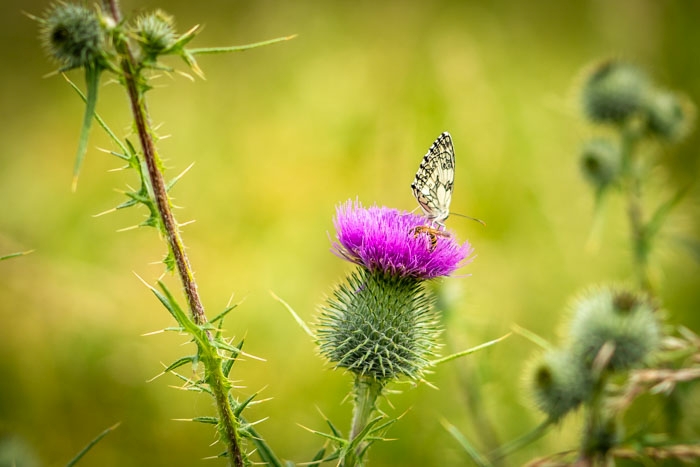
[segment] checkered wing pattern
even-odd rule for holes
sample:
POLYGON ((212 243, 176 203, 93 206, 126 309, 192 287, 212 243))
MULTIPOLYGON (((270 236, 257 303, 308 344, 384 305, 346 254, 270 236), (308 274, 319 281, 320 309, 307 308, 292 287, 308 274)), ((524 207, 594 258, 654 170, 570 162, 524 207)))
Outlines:
POLYGON ((439 225, 449 216, 449 207, 453 189, 455 160, 452 139, 449 133, 443 132, 431 146, 421 163, 411 186, 415 197, 428 220, 439 225))

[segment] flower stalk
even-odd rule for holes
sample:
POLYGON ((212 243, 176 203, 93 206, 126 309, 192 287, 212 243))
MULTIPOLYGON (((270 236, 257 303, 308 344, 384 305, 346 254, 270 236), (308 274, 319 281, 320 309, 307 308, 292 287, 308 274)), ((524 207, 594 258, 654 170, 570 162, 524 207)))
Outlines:
POLYGON ((585 418, 579 462, 583 465, 596 465, 598 460, 604 462, 599 465, 605 465, 604 461, 610 448, 613 447, 614 428, 612 434, 610 429, 615 427, 614 420, 609 418, 606 409, 605 389, 607 384, 607 374, 602 374, 594 386, 590 400, 586 405, 585 418))
POLYGON ((644 220, 640 171, 636 165, 635 150, 640 137, 639 132, 635 127, 633 121, 622 130, 621 139, 622 176, 624 189, 627 197, 627 210, 634 260, 635 274, 641 289, 650 292, 652 288, 648 270, 649 245, 644 220))
MULTIPOLYGON (((351 443, 355 439, 359 436, 366 427, 370 420, 373 413, 376 409, 376 403, 378 398, 381 394, 384 384, 371 376, 364 376, 358 375, 355 379, 353 388, 354 396, 354 408, 350 434, 349 439, 351 443)), ((364 455, 369 445, 369 441, 362 441, 348 453, 345 459, 344 467, 352 467, 364 465, 364 455)))

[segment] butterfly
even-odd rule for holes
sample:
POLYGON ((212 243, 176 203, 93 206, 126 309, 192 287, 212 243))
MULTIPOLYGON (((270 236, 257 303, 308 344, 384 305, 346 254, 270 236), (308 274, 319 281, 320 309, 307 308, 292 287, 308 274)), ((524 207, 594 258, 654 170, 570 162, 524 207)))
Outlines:
MULTIPOLYGON (((443 132, 430 147, 421 163, 411 186, 413 193, 430 225, 416 226, 412 231, 415 238, 423 232, 427 235, 430 245, 430 252, 436 248, 438 237, 447 237, 451 236, 445 229, 444 222, 450 214, 449 209, 453 190, 454 180, 455 158, 454 149, 451 135, 447 132, 443 132)), ((459 214, 455 214, 476 221, 485 225, 482 220, 459 214)))
POLYGON ((441 228, 445 227, 443 222, 450 215, 449 208, 453 189, 455 161, 454 149, 451 136, 448 132, 443 132, 430 147, 427 153, 422 160, 411 187, 414 195, 431 226, 435 224, 441 228))

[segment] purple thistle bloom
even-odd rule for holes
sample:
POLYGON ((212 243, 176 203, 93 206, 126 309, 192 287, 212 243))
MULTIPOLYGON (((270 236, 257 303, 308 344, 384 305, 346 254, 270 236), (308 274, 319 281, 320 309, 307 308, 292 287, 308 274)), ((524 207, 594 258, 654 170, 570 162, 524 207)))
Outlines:
POLYGON ((469 257, 473 251, 468 241, 460 245, 447 231, 441 231, 436 234, 423 230, 429 223, 424 217, 395 209, 373 206, 365 209, 358 201, 349 201, 338 206, 334 222, 337 240, 331 250, 342 258, 366 268, 372 272, 381 271, 390 275, 426 279, 449 275, 462 266, 472 261, 469 257))

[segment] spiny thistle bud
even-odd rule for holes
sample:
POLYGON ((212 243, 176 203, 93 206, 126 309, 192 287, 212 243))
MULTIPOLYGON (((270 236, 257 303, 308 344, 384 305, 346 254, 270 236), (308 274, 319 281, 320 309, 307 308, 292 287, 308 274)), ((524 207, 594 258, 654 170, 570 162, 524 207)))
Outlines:
POLYGON ((404 376, 417 380, 429 363, 429 358, 435 355, 438 337, 441 331, 437 314, 418 279, 371 272, 362 269, 349 275, 344 283, 338 286, 322 311, 317 332, 321 353, 338 367, 346 368, 359 375, 373 376, 377 380, 389 380, 404 376))
POLYGON ((628 289, 616 287, 601 287, 585 292, 574 305, 574 314, 569 331, 573 350, 586 365, 590 365, 607 342, 612 346, 612 352, 605 368, 615 371, 630 369, 641 364, 650 353, 658 347, 661 335, 660 325, 655 314, 655 308, 648 296, 628 289))
POLYGON ((584 146, 581 155, 581 169, 587 181, 597 189, 601 190, 609 186, 615 182, 620 174, 621 164, 621 155, 618 147, 608 140, 600 139, 588 140, 584 146))
POLYGON ((694 108, 689 99, 664 90, 657 90, 649 95, 646 102, 647 118, 647 128, 650 133, 668 141, 673 142, 681 140, 689 131, 692 126, 694 114, 694 108))
POLYGON ((317 336, 321 354, 340 367, 349 369, 357 375, 371 377, 378 381, 386 381, 403 376, 413 379, 421 378, 438 346, 437 339, 441 331, 433 298, 424 286, 424 280, 450 274, 466 261, 472 250, 468 242, 461 245, 447 232, 441 230, 434 240, 426 238, 426 233, 416 229, 425 225, 425 219, 419 216, 383 207, 364 208, 358 203, 348 202, 338 208, 336 217, 337 241, 333 247, 334 253, 360 267, 335 289, 333 296, 322 309, 317 328, 317 336))
POLYGON ((136 21, 134 31, 139 44, 145 56, 153 60, 158 55, 170 48, 176 42, 176 36, 172 17, 161 10, 156 11, 139 17, 136 21))
POLYGON ((621 124, 639 111, 645 101, 650 85, 649 80, 644 72, 632 64, 616 60, 610 60, 596 66, 588 77, 583 87, 582 98, 583 109, 586 116, 593 122, 621 124))
POLYGON ((537 407, 548 416, 550 420, 556 421, 577 407, 589 397, 592 386, 588 371, 584 367, 569 351, 553 350, 545 353, 532 365, 528 374, 528 384, 537 407))
POLYGON ((68 69, 96 64, 104 54, 105 37, 98 16, 94 11, 79 5, 59 3, 50 7, 44 18, 40 19, 42 26, 40 34, 45 47, 51 56, 63 65, 63 69, 68 69))

